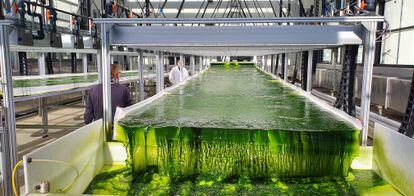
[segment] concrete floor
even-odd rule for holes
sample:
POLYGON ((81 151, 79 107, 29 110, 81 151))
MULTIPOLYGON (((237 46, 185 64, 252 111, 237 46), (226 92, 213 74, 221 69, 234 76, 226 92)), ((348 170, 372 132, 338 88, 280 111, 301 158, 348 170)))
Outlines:
MULTIPOLYGON (((42 131, 38 129, 17 129, 17 134, 18 156, 21 161, 22 156, 47 144, 56 140, 65 135, 76 129, 49 129, 48 133, 48 137, 43 138, 42 131)), ((75 104, 73 105, 68 105, 67 107, 51 110, 48 113, 49 125, 63 125, 78 126, 80 127, 84 125, 83 117, 84 109, 81 104, 75 104)), ((41 125, 41 118, 38 114, 16 120, 18 125, 41 125)), ((24 193, 23 184, 24 186, 23 174, 23 170, 21 166, 19 172, 19 177, 20 193, 24 193)))

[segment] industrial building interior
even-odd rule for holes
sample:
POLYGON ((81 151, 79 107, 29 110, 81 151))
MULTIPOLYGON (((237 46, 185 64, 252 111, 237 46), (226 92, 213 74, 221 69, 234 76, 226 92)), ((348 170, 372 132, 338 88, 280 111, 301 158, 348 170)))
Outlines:
POLYGON ((414 42, 413 0, 115 0, 4 0, 0 5, 1 138, 1 195, 261 195, 414 195, 414 91, 414 56, 410 53, 414 42), (125 86, 133 104, 122 108, 115 102, 114 83, 125 86), (97 103, 103 117, 85 124, 84 109, 97 103), (120 77, 114 82, 112 65, 119 65, 120 77), (92 98, 93 87, 100 87, 99 101, 92 98), (175 68, 180 74, 178 82, 171 80, 175 68))

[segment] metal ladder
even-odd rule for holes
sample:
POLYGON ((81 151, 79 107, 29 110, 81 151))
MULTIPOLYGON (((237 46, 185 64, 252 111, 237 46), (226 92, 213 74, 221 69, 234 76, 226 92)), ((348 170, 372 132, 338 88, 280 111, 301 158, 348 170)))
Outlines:
POLYGON ((398 131, 403 134, 408 135, 406 136, 413 137, 414 135, 414 71, 413 73, 412 82, 410 92, 408 101, 405 114, 402 122, 400 127, 398 131))

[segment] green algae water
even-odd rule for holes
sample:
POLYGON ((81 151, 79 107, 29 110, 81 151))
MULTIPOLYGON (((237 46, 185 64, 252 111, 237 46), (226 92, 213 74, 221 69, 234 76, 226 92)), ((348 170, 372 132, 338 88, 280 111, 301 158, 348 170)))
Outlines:
MULTIPOLYGON (((85 83, 94 82, 98 80, 98 75, 96 74, 88 74, 88 75, 66 76, 49 78, 45 79, 40 78, 34 79, 25 79, 13 80, 13 87, 15 88, 36 87, 44 86, 61 85, 66 84, 81 83, 85 83)), ((128 71, 130 72, 125 72, 121 74, 121 77, 138 76, 138 72, 134 71, 128 71)))
POLYGON ((89 186, 85 192, 87 194, 110 195, 399 195, 391 186, 371 170, 351 170, 348 177, 332 177, 328 176, 320 177, 290 177, 253 179, 243 177, 224 179, 207 176, 200 176, 183 179, 178 181, 174 181, 168 176, 159 174, 154 167, 150 168, 144 172, 139 173, 134 181, 132 181, 133 175, 126 167, 114 166, 106 166, 89 186))
POLYGON ((129 192, 119 191, 126 194, 144 194, 156 187, 163 193, 176 194, 203 192, 210 194, 249 192, 255 193, 259 187, 263 186, 263 190, 275 191, 288 189, 289 180, 286 182, 279 179, 326 179, 321 183, 332 182, 332 187, 338 187, 337 181, 343 183, 335 191, 348 189, 341 180, 348 175, 350 165, 359 148, 359 132, 350 124, 321 109, 311 101, 263 73, 252 65, 234 64, 215 65, 201 75, 180 86, 138 110, 130 112, 118 122, 114 139, 123 142, 128 150, 127 170, 135 177, 129 192))

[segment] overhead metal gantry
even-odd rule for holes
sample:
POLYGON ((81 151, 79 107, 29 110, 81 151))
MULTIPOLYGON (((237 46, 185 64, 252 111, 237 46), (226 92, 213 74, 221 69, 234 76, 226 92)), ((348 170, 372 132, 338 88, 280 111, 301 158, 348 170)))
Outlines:
MULTIPOLYGON (((363 126, 362 137, 362 145, 367 145, 371 85, 375 43, 376 23, 385 20, 381 16, 365 16, 363 17, 307 17, 271 18, 210 18, 206 19, 172 18, 165 19, 143 18, 124 19, 112 18, 95 19, 96 23, 101 25, 102 49, 102 58, 104 73, 103 79, 105 96, 104 115, 104 126, 108 132, 111 122, 110 98, 109 55, 106 49, 111 45, 121 45, 164 52, 184 53, 190 55, 205 56, 268 55, 282 53, 287 54, 291 52, 312 51, 317 49, 350 45, 364 45, 364 63, 361 105, 362 110, 361 117, 363 126), (212 24, 226 24, 226 26, 208 26, 212 24), (179 27, 174 24, 181 24, 179 27), (193 26, 190 24, 198 24, 193 26)), ((284 68, 284 79, 287 79, 287 58, 285 58, 284 68)), ((310 76, 307 82, 311 82, 310 76)), ((311 89, 306 89, 309 93, 311 89)))

